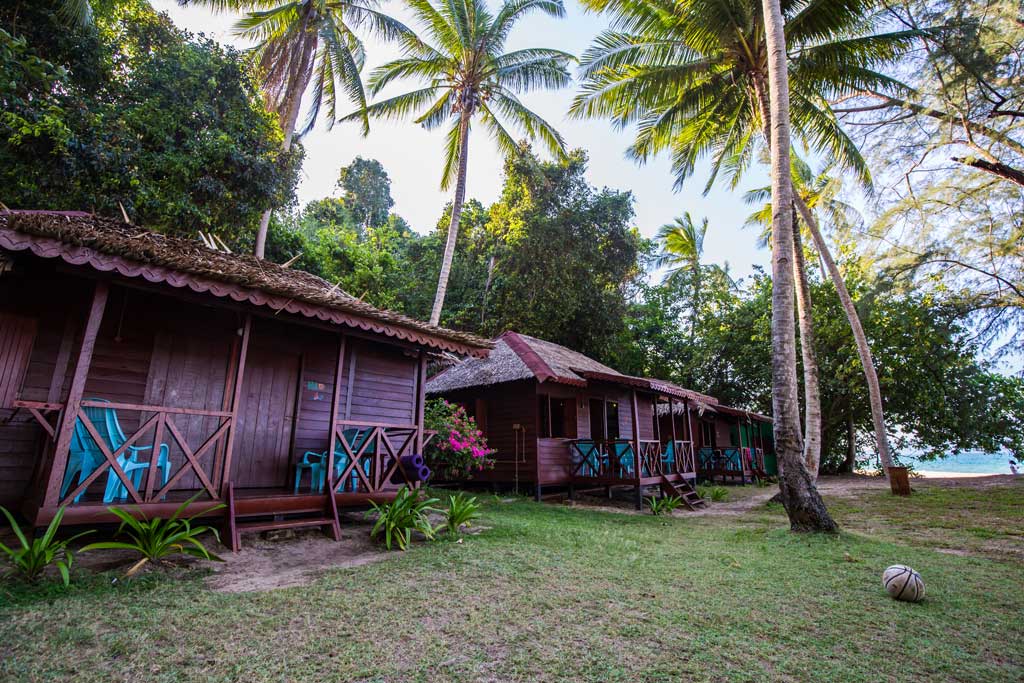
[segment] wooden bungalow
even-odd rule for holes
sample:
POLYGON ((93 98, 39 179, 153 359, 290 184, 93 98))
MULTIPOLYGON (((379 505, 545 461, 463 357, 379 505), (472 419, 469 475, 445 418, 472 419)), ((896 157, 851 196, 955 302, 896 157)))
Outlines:
MULTIPOLYGON (((694 422, 694 445, 699 479, 716 482, 745 484, 778 474, 773 446, 771 418, 766 415, 722 405, 709 396, 710 401, 703 404, 691 415, 694 422)), ((659 414, 665 415, 669 407, 661 405, 659 414)), ((681 408, 676 407, 677 414, 681 408)))
POLYGON ((232 545, 237 547, 240 531, 287 526, 324 526, 337 534, 337 507, 391 499, 400 484, 415 485, 400 457, 423 451, 423 401, 427 355, 445 352, 484 357, 492 345, 487 341, 372 307, 315 276, 251 257, 211 249, 196 241, 164 236, 124 223, 81 213, 3 212, 0 221, 0 504, 18 508, 33 525, 45 525, 62 505, 69 523, 112 521, 106 506, 118 502, 147 515, 165 515, 196 495, 189 512, 203 512, 223 502, 232 545))
POLYGON ((474 474, 474 480, 531 489, 539 500, 545 487, 577 489, 624 486, 633 487, 638 507, 645 487, 657 487, 669 495, 681 495, 688 503, 699 504, 692 485, 699 474, 698 451, 706 446, 715 449, 718 442, 700 433, 706 423, 727 437, 733 416, 712 397, 661 380, 628 376, 568 348, 514 332, 506 332, 494 340, 494 349, 487 358, 468 358, 428 380, 427 396, 441 397, 465 407, 497 453, 495 469, 474 474))

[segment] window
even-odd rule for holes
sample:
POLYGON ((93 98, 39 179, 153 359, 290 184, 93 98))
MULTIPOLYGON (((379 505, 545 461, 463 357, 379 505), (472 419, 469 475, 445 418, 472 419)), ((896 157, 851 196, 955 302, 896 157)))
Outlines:
POLYGON ((619 406, 618 402, 612 401, 605 401, 606 428, 606 438, 609 440, 615 440, 620 438, 619 425, 619 406))
POLYGON ((713 423, 706 421, 701 421, 701 427, 702 447, 715 447, 715 432, 713 423))
POLYGON ((539 434, 541 438, 575 438, 575 404, 573 399, 559 398, 546 395, 538 395, 539 434))

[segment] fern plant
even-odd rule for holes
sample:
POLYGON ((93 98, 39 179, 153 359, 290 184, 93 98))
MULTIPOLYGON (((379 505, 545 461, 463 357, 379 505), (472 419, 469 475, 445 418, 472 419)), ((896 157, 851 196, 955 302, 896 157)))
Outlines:
POLYGON ((371 501, 373 509, 367 512, 367 516, 376 513, 377 519, 370 533, 372 539, 383 534, 386 548, 391 551, 393 542, 397 544, 400 550, 407 550, 411 543, 412 531, 419 531, 429 540, 433 539, 437 530, 431 524, 428 517, 429 512, 439 512, 433 505, 441 501, 436 498, 423 498, 419 491, 413 491, 404 486, 397 491, 395 499, 391 503, 379 504, 371 501))
POLYGON ((448 508, 445 511, 447 533, 451 535, 457 535, 461 533, 462 527, 470 527, 473 521, 480 517, 480 505, 475 497, 468 497, 462 494, 448 496, 448 508))
POLYGON ((54 565, 59 572, 66 587, 70 582, 70 572, 73 562, 74 554, 68 546, 73 541, 92 532, 86 531, 64 540, 56 540, 56 533, 64 516, 65 508, 61 507, 54 516, 42 537, 30 540, 16 522, 12 514, 5 508, 0 505, 0 509, 6 517, 20 545, 12 548, 0 543, 0 549, 10 560, 14 572, 27 581, 36 581, 49 565, 54 565))
MULTIPOLYGON (((123 508, 109 507, 109 511, 121 520, 116 536, 125 538, 125 540, 100 542, 86 546, 83 551, 99 549, 123 549, 137 552, 142 558, 126 572, 126 577, 131 577, 149 562, 156 562, 175 555, 185 555, 213 561, 224 561, 220 557, 209 551, 199 539, 203 534, 212 533, 219 543, 219 533, 214 527, 203 525, 193 526, 192 522, 197 515, 187 518, 181 516, 189 504, 196 500, 199 494, 183 502, 168 519, 159 518, 147 519, 143 514, 140 520, 123 508)), ((225 507, 218 505, 207 509, 206 513, 225 507)))
POLYGON ((653 497, 647 498, 652 515, 659 516, 665 514, 670 514, 682 504, 682 498, 678 496, 664 496, 660 498, 653 497))

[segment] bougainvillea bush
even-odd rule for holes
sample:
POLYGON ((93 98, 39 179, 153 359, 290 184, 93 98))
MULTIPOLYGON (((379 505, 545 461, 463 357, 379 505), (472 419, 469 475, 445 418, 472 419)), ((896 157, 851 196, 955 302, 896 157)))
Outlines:
POLYGON ((486 439, 478 428, 474 419, 468 415, 463 407, 449 402, 443 399, 435 399, 427 402, 425 408, 425 422, 427 429, 438 432, 427 446, 426 458, 441 479, 462 479, 471 478, 476 473, 491 468, 495 465, 492 456, 496 451, 487 446, 486 439))

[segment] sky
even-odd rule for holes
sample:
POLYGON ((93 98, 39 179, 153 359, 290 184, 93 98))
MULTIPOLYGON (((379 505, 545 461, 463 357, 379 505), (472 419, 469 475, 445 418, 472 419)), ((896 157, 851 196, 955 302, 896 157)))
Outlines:
MULTIPOLYGON (((701 194, 708 175, 708 164, 699 164, 693 178, 681 191, 675 192, 668 157, 658 158, 640 167, 623 153, 632 139, 633 130, 617 130, 605 121, 575 121, 566 116, 576 89, 572 87, 560 91, 527 93, 521 97, 524 103, 551 123, 562 134, 569 148, 583 148, 589 156, 588 180, 592 185, 633 192, 636 225, 644 236, 653 236, 661 226, 688 210, 695 219, 706 216, 710 223, 705 243, 705 262, 723 264, 727 261, 735 277, 749 276, 754 265, 769 266, 769 252, 756 246, 756 230, 741 227, 752 209, 742 203, 742 192, 716 188, 705 197, 701 194)), ((298 193, 299 204, 335 194, 338 171, 358 156, 380 160, 390 176, 394 210, 422 233, 433 229, 451 195, 440 190, 441 160, 443 156, 444 128, 428 132, 410 122, 371 121, 371 133, 363 138, 357 124, 339 124, 329 130, 322 124, 302 139, 306 152, 298 193)), ((607 19, 584 12, 575 0, 567 0, 567 16, 559 20, 538 13, 517 23, 509 38, 507 50, 535 47, 556 48, 580 56, 607 23, 607 19)), ((502 159, 491 139, 480 128, 470 139, 467 196, 488 205, 497 199, 502 187, 502 159)), ((177 26, 241 48, 248 46, 231 35, 237 15, 217 14, 197 5, 180 7, 175 0, 150 0, 158 11, 166 12, 177 26)), ((364 80, 375 66, 399 56, 398 48, 363 35, 368 50, 364 80)), ((402 2, 386 0, 381 8, 415 30, 419 29, 402 2)), ((742 190, 769 184, 767 174, 757 171, 750 174, 742 190)), ((398 93, 400 89, 385 91, 383 98, 398 93)))

